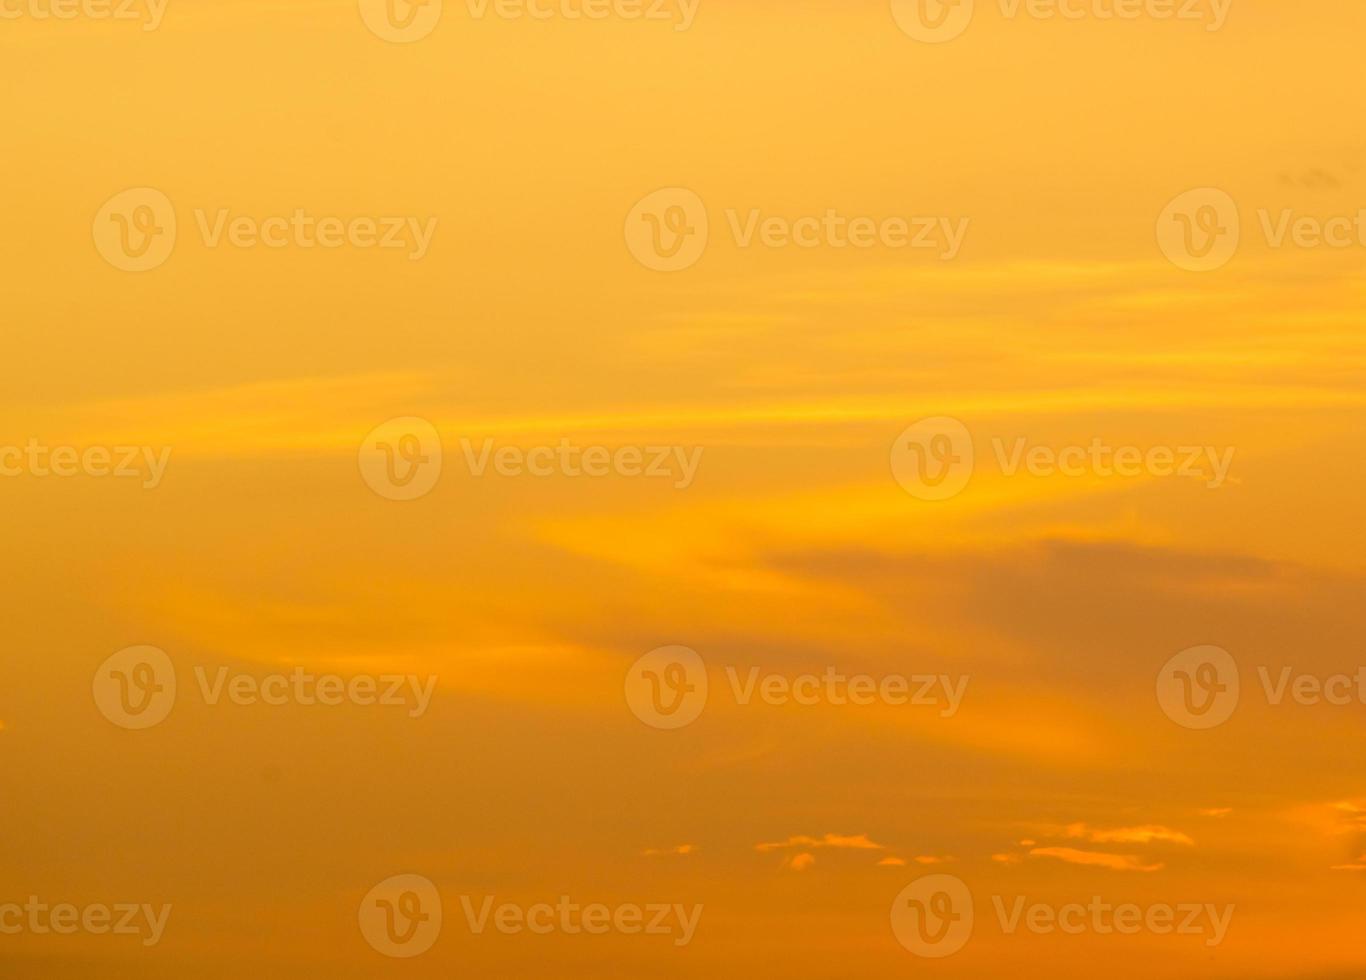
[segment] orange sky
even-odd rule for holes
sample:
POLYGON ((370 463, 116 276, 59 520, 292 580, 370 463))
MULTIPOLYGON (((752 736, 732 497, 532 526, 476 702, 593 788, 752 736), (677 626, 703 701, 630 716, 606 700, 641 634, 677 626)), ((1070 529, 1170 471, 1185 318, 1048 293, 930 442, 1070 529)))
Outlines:
POLYGON ((1270 704, 1255 671, 1356 675, 1362 651, 1363 241, 1335 249, 1269 239, 1267 221, 1355 217, 1366 205, 1362 7, 1353 0, 1233 0, 1220 30, 1196 20, 1041 19, 983 0, 962 36, 934 45, 903 33, 884 0, 702 0, 691 22, 643 19, 504 18, 449 0, 428 37, 396 44, 369 31, 354 1, 170 0, 161 22, 37 18, 47 0, 15 0, 0 23, 2 282, 0 446, 169 448, 164 478, 0 476, 8 539, 0 574, 7 682, 0 691, 0 902, 171 904, 165 935, 150 948, 127 936, 0 934, 5 977, 655 977, 842 976, 1338 978, 1365 969, 1366 772, 1361 762, 1363 705, 1270 704), (702 905, 695 937, 474 934, 460 900, 702 905), (261 677, 286 671, 436 678, 429 708, 206 703, 194 668, 261 677), (1234 906, 1227 936, 1005 933, 991 896, 1058 907, 1075 902, 1234 906), (961 707, 739 704, 726 669, 787 678, 826 672, 966 678, 961 707), (965 224, 960 250, 740 246, 733 231, 756 209, 762 217, 932 217, 965 224), (426 250, 209 245, 199 224, 228 216, 403 217, 433 230, 426 250), (1004 472, 992 445, 1083 446, 1231 449, 1226 480, 1004 472), (477 447, 664 447, 698 455, 690 479, 475 474, 461 440, 477 447), (903 948, 888 921, 894 898, 927 872, 959 877, 976 895, 977 930, 961 953, 928 961, 903 948), (436 883, 445 909, 440 940, 420 957, 390 960, 367 944, 356 911, 379 882, 411 873, 436 883), (1154 693, 1161 667, 1182 649, 1221 646, 1243 673, 1238 712, 1208 732, 1173 724, 1154 693), (962 493, 931 503, 898 486, 888 456, 908 425, 937 416, 959 420, 976 445, 976 469, 962 493), (167 652, 180 687, 170 717, 143 732, 112 725, 90 694, 107 657, 141 644, 167 652), (622 691, 637 658, 673 644, 697 651, 711 692, 700 718, 674 731, 642 725, 622 691), (710 236, 695 265, 672 273, 643 268, 628 245, 637 202, 661 188, 686 188, 704 206, 710 236), (1222 268, 1191 273, 1164 257, 1160 216, 1176 197, 1212 187, 1236 202, 1242 241, 1222 268), (175 208, 175 248, 158 268, 128 273, 101 257, 101 207, 128 188, 156 188, 175 208), (366 484, 367 433, 409 416, 426 421, 444 449, 440 477, 415 500, 389 500, 366 484))

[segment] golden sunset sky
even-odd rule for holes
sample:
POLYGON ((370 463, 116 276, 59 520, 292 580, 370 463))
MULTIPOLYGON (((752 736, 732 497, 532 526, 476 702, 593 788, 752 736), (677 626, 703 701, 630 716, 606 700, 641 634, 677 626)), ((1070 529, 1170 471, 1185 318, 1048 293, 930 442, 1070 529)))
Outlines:
POLYGON ((1338 980, 1366 971, 1366 705, 1270 705, 1255 672, 1353 676, 1366 661, 1362 489, 1366 474, 1366 247, 1271 246, 1260 214, 1354 218, 1366 205, 1366 10, 1358 0, 1233 0, 1218 31, 1205 20, 1010 17, 988 0, 956 40, 927 44, 900 30, 886 0, 702 0, 686 30, 675 20, 475 17, 471 0, 448 0, 430 37, 394 44, 368 30, 354 0, 170 0, 161 22, 36 18, 49 0, 13 0, 0 24, 0 214, 1 446, 169 447, 165 478, 0 476, 7 539, 0 574, 6 683, 0 688, 0 902, 171 904, 165 938, 0 933, 0 974, 11 979, 637 977, 1240 978, 1338 980), (552 902, 703 905, 695 937, 473 934, 459 901, 552 902), (922 249, 738 246, 726 213, 944 218, 969 224, 952 260, 922 249), (260 677, 284 671, 436 676, 431 707, 206 704, 194 668, 260 677), (194 215, 400 217, 437 222, 428 251, 208 246, 194 215), (961 707, 737 704, 725 668, 773 674, 943 675, 968 679, 961 707), (1233 905, 1228 936, 1004 933, 990 902, 1233 905), (461 446, 700 447, 695 480, 474 475, 461 446), (990 446, 1218 447, 1235 451, 1225 479, 1004 474, 990 446), (974 939, 956 956, 921 960, 899 944, 888 919, 898 892, 928 871, 961 877, 978 899, 974 939), (432 951, 408 960, 379 956, 357 927, 357 906, 378 881, 413 872, 441 887, 445 926, 432 951), (1242 666, 1242 703, 1227 724, 1202 732, 1172 723, 1154 693, 1161 668, 1179 651, 1221 646, 1242 666), (933 416, 960 419, 976 442, 977 472, 952 500, 918 500, 894 480, 888 455, 907 426, 933 416), (694 649, 707 665, 710 699, 698 721, 672 732, 641 724, 622 694, 636 658, 670 644, 694 649), (109 723, 92 698, 92 677, 119 649, 159 647, 176 665, 179 695, 165 723, 140 732, 109 723), (1159 248, 1158 218, 1174 197, 1214 187, 1238 202, 1243 235, 1233 261, 1209 273, 1177 268, 1159 248), (661 188, 685 188, 705 203, 711 238, 692 268, 658 273, 635 260, 622 231, 638 201, 661 188), (445 448, 440 481, 420 500, 387 500, 363 480, 357 453, 376 426, 406 416, 430 421, 445 448), (114 268, 91 238, 104 203, 128 188, 155 188, 174 204, 178 239, 166 263, 144 273, 114 268))

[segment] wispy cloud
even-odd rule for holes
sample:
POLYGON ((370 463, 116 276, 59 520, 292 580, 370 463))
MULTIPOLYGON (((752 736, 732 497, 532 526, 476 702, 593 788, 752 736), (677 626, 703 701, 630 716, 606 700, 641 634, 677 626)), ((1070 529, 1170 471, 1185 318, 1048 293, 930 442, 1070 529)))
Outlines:
POLYGON ((1194 840, 1184 833, 1164 826, 1152 825, 1106 829, 1093 828, 1084 823, 1074 823, 1065 828, 1064 836, 1096 843, 1150 844, 1155 842, 1170 843, 1193 846, 1194 840))
POLYGON ((866 850, 886 850, 885 846, 871 841, 867 834, 848 836, 828 833, 819 838, 802 835, 795 835, 782 842, 761 843, 756 845, 756 850, 762 853, 793 848, 824 848, 866 850))
POLYGON ((1031 850, 1030 856, 1053 858, 1072 864, 1104 868, 1117 871, 1154 872, 1162 869, 1164 865, 1159 862, 1147 862, 1137 856, 1098 852, 1083 851, 1065 847, 1044 847, 1031 850))
POLYGON ((651 857, 664 856, 687 856, 696 853, 697 848, 691 844, 683 844, 672 847, 666 848, 654 848, 648 849, 643 852, 643 856, 651 857))

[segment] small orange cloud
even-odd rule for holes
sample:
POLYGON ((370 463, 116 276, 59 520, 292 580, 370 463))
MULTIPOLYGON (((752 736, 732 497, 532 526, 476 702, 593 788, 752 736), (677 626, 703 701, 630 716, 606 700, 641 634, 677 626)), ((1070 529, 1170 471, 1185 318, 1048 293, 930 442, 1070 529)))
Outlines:
POLYGON ((1341 801, 1332 806, 1340 815, 1342 822, 1346 823, 1351 830, 1358 831, 1366 831, 1366 809, 1360 803, 1353 801, 1341 801))
POLYGON ((803 852, 793 856, 785 862, 786 866, 797 872, 801 872, 812 866, 815 862, 815 856, 809 853, 803 852))
POLYGON ((1198 811, 1201 816, 1213 818, 1221 818, 1228 815, 1232 812, 1232 808, 1223 807, 1225 808, 1212 808, 1202 809, 1198 811))
POLYGON ((845 836, 827 833, 821 839, 802 835, 793 836, 782 842, 756 844, 756 850, 764 853, 776 850, 801 847, 806 848, 827 848, 869 850, 885 850, 885 846, 871 841, 865 833, 855 836, 845 836))
POLYGON ((1108 829, 1098 829, 1090 827, 1084 823, 1075 823, 1066 827, 1065 836, 1076 839, 1082 839, 1095 843, 1113 843, 1148 844, 1156 842, 1171 843, 1193 846, 1194 840, 1184 833, 1164 826, 1154 825, 1108 829))
POLYGON ((1084 851, 1063 847, 1047 847, 1030 850, 1031 856, 1054 858, 1065 862, 1079 865, 1099 867, 1119 871, 1156 872, 1165 866, 1161 863, 1146 863, 1136 856, 1084 851))
POLYGON ((889 856, 883 858, 878 862, 878 866, 887 867, 904 867, 908 864, 905 860, 898 857, 889 856))
POLYGON ((674 847, 661 849, 651 848, 643 852, 643 855, 648 857, 663 856, 685 856, 690 855, 696 852, 696 847, 691 844, 682 844, 674 847))

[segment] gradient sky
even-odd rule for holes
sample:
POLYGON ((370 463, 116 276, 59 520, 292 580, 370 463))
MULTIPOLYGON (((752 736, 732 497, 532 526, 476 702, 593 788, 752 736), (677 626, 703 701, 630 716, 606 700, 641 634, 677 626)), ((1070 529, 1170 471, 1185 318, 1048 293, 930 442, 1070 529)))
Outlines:
POLYGON ((1357 0, 1234 0, 1228 23, 1004 20, 990 1, 959 40, 928 46, 899 31, 884 1, 703 0, 695 24, 472 19, 459 1, 421 43, 384 43, 344 0, 172 0, 159 30, 103 21, 0 21, 0 214, 1 444, 171 446, 171 466, 154 491, 125 480, 0 478, 7 537, 0 573, 6 677, 0 692, 0 900, 172 902, 167 937, 150 951, 117 937, 0 936, 0 971, 17 979, 107 978, 940 976, 1338 978, 1366 969, 1366 779, 1361 706, 1272 707, 1248 697, 1228 725, 1197 733, 1171 723, 1153 695, 1158 669, 1181 649, 1215 643, 1244 664, 1354 674, 1362 660, 1366 249, 1267 248, 1255 212, 1353 216, 1366 205, 1365 11, 1357 0), (417 720, 380 708, 210 707, 184 696, 158 729, 124 732, 91 703, 91 674, 108 655, 138 643, 168 651, 188 688, 193 665, 437 674, 432 710, 417 720), (1236 905, 1230 936, 1215 950, 1193 937, 1003 936, 989 920, 957 957, 921 962, 899 947, 887 922, 892 898, 926 868, 960 875, 980 896, 1236 905), (932 505, 903 492, 887 463, 897 433, 924 416, 954 416, 984 442, 1235 447, 1226 486, 1176 479, 1003 476, 987 465, 960 497, 932 505), (247 214, 436 215, 440 226, 422 262, 384 251, 206 248, 189 231, 198 207, 247 214), (569 895, 580 901, 704 904, 698 937, 683 950, 642 937, 469 936, 457 895, 530 903, 569 895), (725 664, 774 672, 965 673, 971 687, 955 717, 905 707, 739 707, 722 695, 725 664), (738 249, 724 233, 726 208, 783 215, 966 215, 971 229, 957 259, 894 250, 738 249), (706 450, 695 482, 470 477, 459 457, 460 438, 518 444, 682 445, 706 450), (410 962, 378 957, 356 929, 356 903, 380 879, 413 871, 440 883, 448 920, 439 946, 410 962), (673 733, 642 726, 622 699, 623 676, 639 655, 670 643, 694 648, 712 668, 713 701, 697 723, 673 733), (176 201, 182 238, 165 266, 137 276, 109 267, 91 244, 91 218, 115 192, 148 185, 176 201), (422 500, 400 504, 371 493, 357 472, 357 449, 374 426, 400 415, 430 419, 448 451, 442 481, 422 500), (1243 248, 1223 270, 1191 274, 1165 261, 1153 229, 1169 200, 1194 187, 1223 188, 1243 206, 1243 248), (711 247, 692 270, 663 275, 638 266, 622 241, 625 215, 651 190, 693 189, 711 212, 711 247))

